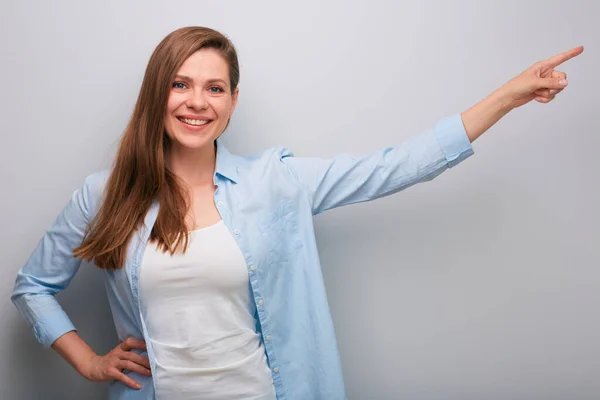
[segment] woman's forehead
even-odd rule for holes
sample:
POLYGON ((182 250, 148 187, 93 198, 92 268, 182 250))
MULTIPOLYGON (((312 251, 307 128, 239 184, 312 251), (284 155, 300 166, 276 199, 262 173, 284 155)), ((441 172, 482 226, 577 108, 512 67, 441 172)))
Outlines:
POLYGON ((220 54, 215 49, 202 49, 191 55, 181 66, 177 72, 177 75, 182 76, 194 81, 199 80, 216 80, 220 79, 226 81, 228 80, 229 70, 228 64, 220 54))

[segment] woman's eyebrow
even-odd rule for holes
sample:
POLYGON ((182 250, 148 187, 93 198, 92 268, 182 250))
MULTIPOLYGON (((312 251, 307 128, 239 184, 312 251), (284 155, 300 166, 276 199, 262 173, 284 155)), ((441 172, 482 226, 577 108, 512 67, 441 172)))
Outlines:
POLYGON ((227 86, 227 82, 225 80, 221 79, 214 78, 216 79, 211 79, 206 82, 211 83, 220 83, 226 86, 227 86))
POLYGON ((193 79, 187 76, 183 75, 176 75, 175 78, 177 80, 181 80, 189 82, 193 82, 193 79))

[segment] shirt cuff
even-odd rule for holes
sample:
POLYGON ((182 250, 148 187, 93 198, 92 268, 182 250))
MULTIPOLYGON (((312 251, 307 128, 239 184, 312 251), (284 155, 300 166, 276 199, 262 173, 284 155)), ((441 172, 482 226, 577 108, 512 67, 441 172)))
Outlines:
POLYGON ((43 347, 48 348, 54 343, 54 341, 66 333, 70 331, 76 330, 75 327, 65 312, 62 310, 57 310, 47 315, 41 316, 37 323, 33 326, 33 331, 37 340, 43 347))
POLYGON ((472 146, 465 130, 460 113, 449 117, 443 118, 435 125, 434 129, 435 135, 449 167, 453 167, 474 154, 472 146))

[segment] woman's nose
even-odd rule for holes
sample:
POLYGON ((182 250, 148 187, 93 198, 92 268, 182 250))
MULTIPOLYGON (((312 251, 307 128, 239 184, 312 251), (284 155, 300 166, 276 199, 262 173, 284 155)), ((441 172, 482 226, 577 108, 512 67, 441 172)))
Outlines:
POLYGON ((200 110, 208 108, 208 103, 206 98, 202 92, 192 92, 194 93, 190 93, 190 95, 187 100, 186 105, 190 108, 198 110, 200 110))

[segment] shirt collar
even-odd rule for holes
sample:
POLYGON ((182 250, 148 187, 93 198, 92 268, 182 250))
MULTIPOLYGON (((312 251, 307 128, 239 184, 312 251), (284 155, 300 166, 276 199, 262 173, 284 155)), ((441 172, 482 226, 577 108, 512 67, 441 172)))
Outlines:
MULTIPOLYGON (((240 162, 240 157, 232 154, 227 150, 220 139, 217 139, 216 142, 217 151, 216 152, 216 159, 215 174, 227 179, 233 182, 233 183, 237 183, 238 177, 238 166, 240 162)), ((216 183, 216 176, 215 177, 215 185, 216 183)))

